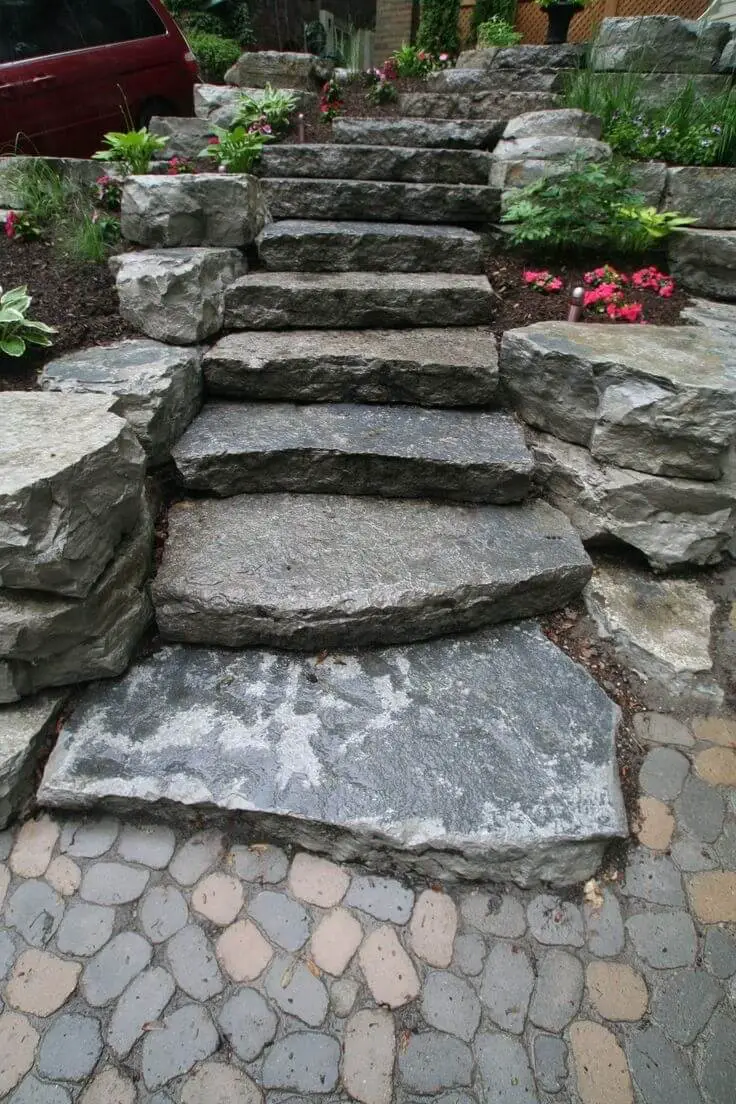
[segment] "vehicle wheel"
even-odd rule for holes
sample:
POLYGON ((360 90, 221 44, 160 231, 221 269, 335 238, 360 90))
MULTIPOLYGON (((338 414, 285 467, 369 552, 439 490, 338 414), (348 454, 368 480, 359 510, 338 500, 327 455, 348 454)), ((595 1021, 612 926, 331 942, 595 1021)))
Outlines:
POLYGON ((165 99, 151 99, 144 103, 139 113, 137 127, 148 127, 153 116, 161 116, 174 115, 178 114, 173 104, 165 99))

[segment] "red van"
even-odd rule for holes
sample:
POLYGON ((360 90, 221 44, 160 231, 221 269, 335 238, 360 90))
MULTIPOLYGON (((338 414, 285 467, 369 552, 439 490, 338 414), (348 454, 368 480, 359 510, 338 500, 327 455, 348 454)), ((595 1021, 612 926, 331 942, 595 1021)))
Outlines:
POLYGON ((198 78, 196 61, 182 33, 159 0, 0 0, 0 154, 16 151, 50 156, 87 157, 99 147, 104 132, 142 126, 154 115, 193 115, 193 85, 198 78))

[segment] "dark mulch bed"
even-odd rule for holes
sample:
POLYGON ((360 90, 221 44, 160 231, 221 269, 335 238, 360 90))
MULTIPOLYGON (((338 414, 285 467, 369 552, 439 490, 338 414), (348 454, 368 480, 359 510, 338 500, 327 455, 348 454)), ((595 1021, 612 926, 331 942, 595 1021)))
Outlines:
POLYGON ((68 352, 92 345, 104 344, 135 335, 135 331, 119 316, 114 280, 106 264, 78 263, 63 259, 51 245, 43 242, 22 243, 10 240, 0 234, 0 283, 4 290, 26 284, 33 301, 30 312, 32 318, 56 327, 59 331, 51 348, 38 350, 30 357, 24 357, 0 374, 0 390, 28 390, 37 388, 37 373, 46 361, 68 352))
MULTIPOLYGON (((387 119, 398 118, 400 114, 397 101, 378 105, 372 104, 367 98, 367 86, 360 78, 343 85, 343 97, 344 105, 340 113, 340 118, 370 118, 387 119)), ((317 104, 304 112, 305 138, 306 143, 329 143, 334 140, 332 125, 324 120, 317 104)), ((417 78, 406 78, 393 81, 398 93, 411 92, 426 90, 426 82, 417 78)), ((300 140, 295 126, 282 140, 287 144, 295 144, 300 140)))

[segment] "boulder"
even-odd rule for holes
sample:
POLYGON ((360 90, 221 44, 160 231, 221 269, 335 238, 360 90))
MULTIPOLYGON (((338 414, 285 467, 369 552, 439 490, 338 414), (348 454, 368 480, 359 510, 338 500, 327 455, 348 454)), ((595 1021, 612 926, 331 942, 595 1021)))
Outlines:
POLYGON ((236 63, 225 74, 225 83, 242 87, 262 88, 269 84, 276 88, 314 90, 330 78, 334 69, 333 63, 310 54, 272 51, 244 52, 236 63))
POLYGON ((672 273, 688 291, 704 296, 730 301, 736 301, 736 231, 687 229, 672 236, 669 241, 669 263, 672 273))
POLYGON ((677 166, 668 168, 664 206, 664 210, 673 210, 697 219, 698 228, 709 229, 736 229, 736 167, 677 166))
POLYGON ((710 329, 719 330, 732 339, 736 336, 736 304, 727 303, 695 298, 681 311, 681 316, 691 324, 704 326, 710 329))
POLYGON ((66 393, 98 393, 114 398, 110 409, 128 422, 145 450, 150 466, 157 466, 169 460, 171 449, 200 408, 202 395, 201 351, 197 349, 176 348, 148 340, 130 340, 107 346, 97 346, 47 362, 40 377, 43 390, 66 393))
POLYGON ((591 55, 590 65, 595 70, 628 72, 707 73, 717 68, 722 52, 731 34, 730 25, 725 22, 707 22, 687 20, 671 14, 644 17, 606 18, 602 21, 591 55))
POLYGON ((111 258, 110 265, 115 275, 121 316, 147 336, 156 340, 180 345, 195 344, 218 332, 223 326, 225 289, 246 270, 242 254, 234 249, 198 248, 179 248, 166 250, 125 253, 111 258))
MULTIPOLYGON (((234 87, 227 85, 198 84, 194 88, 194 110, 197 118, 223 128, 229 128, 233 123, 238 112, 241 96, 245 94, 256 97, 263 93, 263 88, 251 87, 234 87)), ((297 99, 295 111, 303 111, 316 104, 319 98, 319 93, 298 88, 287 88, 297 99)))
POLYGON ((435 149, 492 149, 503 131, 505 122, 499 117, 482 121, 417 119, 396 118, 392 119, 364 119, 338 118, 333 125, 333 136, 336 144, 348 145, 435 149))
MULTIPOLYGON (((674 98, 684 91, 688 86, 692 87, 697 97, 706 99, 711 96, 719 95, 731 87, 731 77, 717 73, 690 73, 648 72, 636 74, 637 92, 642 102, 648 107, 659 107, 668 106, 674 98)), ((613 87, 620 85, 622 77, 620 73, 598 73, 598 80, 613 87)))
POLYGON ((64 694, 42 694, 18 704, 0 706, 0 830, 4 829, 13 818, 23 811, 34 795, 35 789, 35 774, 39 756, 53 737, 53 723, 64 702, 64 694))
POLYGON ((551 321, 504 333, 500 361, 501 380, 521 417, 531 425, 587 447, 599 461, 658 475, 717 480, 723 475, 736 434, 736 350, 715 331, 684 327, 587 325, 551 321))
POLYGON ((145 584, 151 568, 153 543, 153 524, 142 494, 139 498, 140 519, 134 532, 123 541, 114 558, 85 598, 77 599, 26 591, 0 590, 0 700, 10 702, 48 687, 56 687, 119 674, 125 669, 135 647, 151 620, 151 607, 145 584))
POLYGON ((631 470, 598 463, 585 448, 562 441, 550 435, 531 433, 530 440, 540 486, 547 498, 567 515, 585 543, 621 542, 641 551, 655 571, 667 571, 689 565, 707 565, 718 563, 727 553, 729 543, 736 538, 736 477, 732 474, 717 482, 701 482, 648 475, 631 470))
POLYGON ((647 162, 629 162, 632 181, 632 189, 641 195, 646 205, 659 208, 662 201, 666 185, 668 167, 666 162, 654 161, 647 162))
POLYGON ((599 161, 611 159, 612 151, 608 144, 589 138, 544 136, 506 139, 500 141, 491 155, 490 185, 504 189, 520 188, 543 176, 551 176, 568 173, 572 159, 599 161))
POLYGON ((502 139, 539 139, 547 137, 563 137, 583 139, 600 139, 602 128, 601 120, 596 116, 578 109, 565 109, 561 108, 527 112, 509 120, 503 132, 502 139))
POLYGON ((723 50, 717 66, 719 72, 730 74, 736 73, 736 35, 730 38, 723 50))
POLYGON ((527 45, 487 49, 479 48, 462 52, 458 57, 456 69, 509 69, 513 70, 560 69, 578 68, 584 62, 585 48, 582 44, 565 43, 557 45, 527 45))
POLYGON ((121 229, 123 238, 145 247, 168 247, 205 246, 241 248, 251 243, 265 226, 268 215, 261 185, 255 176, 245 174, 202 173, 194 175, 157 176, 153 175, 129 177, 123 188, 121 215, 121 229))
POLYGON ((145 453, 125 421, 111 412, 112 399, 94 395, 53 395, 36 392, 7 391, 0 394, 0 587, 33 589, 80 598, 86 596, 110 560, 121 538, 133 529, 138 519, 145 467, 145 453))
POLYGON ((199 158, 202 150, 206 147, 209 137, 213 135, 212 123, 206 119, 182 117, 164 117, 154 116, 149 123, 149 129, 152 134, 168 139, 165 148, 154 153, 153 160, 165 162, 174 157, 195 160, 199 158))
POLYGON ((565 76, 563 71, 550 69, 521 71, 510 69, 505 70, 481 68, 455 68, 438 70, 427 75, 425 82, 428 90, 434 92, 522 91, 526 88, 533 91, 558 91, 564 87, 565 76))

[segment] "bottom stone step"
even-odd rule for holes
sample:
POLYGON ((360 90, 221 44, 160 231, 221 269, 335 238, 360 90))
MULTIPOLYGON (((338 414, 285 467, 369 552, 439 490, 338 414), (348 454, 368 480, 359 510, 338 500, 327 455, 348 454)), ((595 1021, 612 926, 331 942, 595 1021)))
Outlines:
POLYGON ((273 837, 386 872, 401 868, 433 878, 503 880, 520 884, 572 884, 592 876, 610 839, 626 835, 626 821, 618 780, 614 742, 619 711, 589 676, 546 639, 532 622, 428 644, 316 657, 249 651, 240 654, 207 649, 165 648, 131 670, 121 681, 87 690, 63 730, 46 769, 39 794, 41 804, 67 808, 102 807, 128 813, 172 815, 205 810, 209 823, 221 819, 233 834, 251 838, 273 837))

